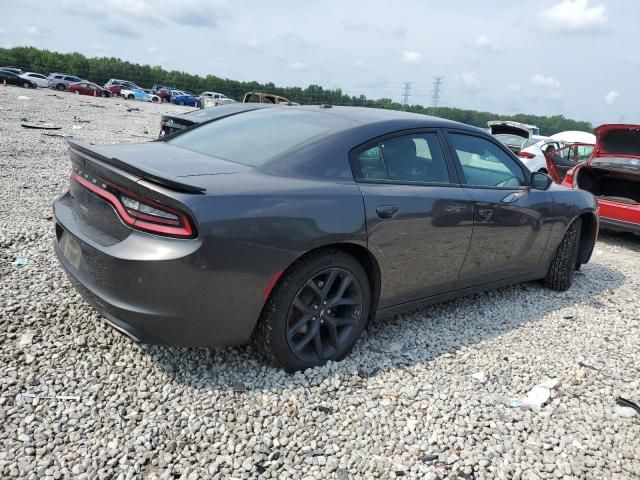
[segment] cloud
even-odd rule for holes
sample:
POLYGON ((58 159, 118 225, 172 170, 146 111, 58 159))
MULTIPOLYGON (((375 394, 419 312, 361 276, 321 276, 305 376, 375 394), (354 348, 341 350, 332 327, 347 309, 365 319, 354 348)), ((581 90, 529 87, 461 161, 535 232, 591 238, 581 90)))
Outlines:
POLYGON ((364 60, 360 59, 357 59, 354 63, 354 64, 357 68, 365 70, 368 69, 368 65, 367 64, 364 60))
POLYGON ((489 38, 483 35, 481 35, 476 38, 474 42, 474 46, 479 50, 487 52, 492 52, 496 50, 495 45, 491 42, 489 38))
POLYGON ((532 84, 542 87, 554 89, 558 89, 560 86, 560 82, 552 76, 544 76, 540 74, 535 74, 530 80, 532 84))
POLYGON ((508 89, 513 92, 519 92, 521 89, 521 85, 518 83, 513 83, 508 86, 508 89))
POLYGON ((111 34, 123 37, 130 38, 137 38, 140 36, 137 31, 124 24, 117 22, 111 22, 107 23, 103 23, 101 26, 104 31, 111 34))
POLYGON ((384 25, 362 21, 354 21, 348 20, 343 22, 344 27, 353 32, 365 33, 378 36, 384 36, 398 38, 402 38, 406 36, 406 29, 401 26, 394 26, 384 25))
POLYGON ((614 91, 612 90, 606 94, 604 98, 606 103, 610 105, 614 104, 620 95, 618 91, 614 91))
POLYGON ((158 47, 154 46, 147 46, 146 49, 147 52, 152 53, 156 53, 160 51, 160 49, 158 47))
POLYGON ((477 73, 472 71, 469 71, 458 74, 455 74, 453 77, 455 81, 461 83, 463 89, 469 92, 474 93, 480 90, 481 86, 480 78, 477 73))
POLYGON ((101 20, 107 19, 112 21, 123 18, 131 18, 156 24, 164 24, 166 20, 179 25, 214 28, 219 26, 221 16, 226 14, 225 8, 219 5, 212 5, 208 0, 183 0, 178 4, 169 0, 152 1, 148 0, 101 0, 97 2, 93 0, 64 0, 61 7, 68 13, 101 20))
POLYGON ((548 22, 548 25, 560 31, 568 33, 593 33, 605 30, 608 20, 605 10, 605 6, 601 4, 597 6, 589 7, 589 0, 563 0, 561 3, 557 4, 541 13, 544 20, 548 22))
POLYGON ((404 51, 402 54, 402 60, 407 63, 414 64, 420 63, 422 56, 419 52, 413 51, 404 51))
POLYGON ((288 65, 288 66, 291 70, 298 71, 304 71, 308 70, 307 66, 304 63, 300 62, 293 62, 288 65))
POLYGON ((34 36, 42 36, 45 32, 39 27, 34 25, 26 28, 26 32, 31 35, 34 36))

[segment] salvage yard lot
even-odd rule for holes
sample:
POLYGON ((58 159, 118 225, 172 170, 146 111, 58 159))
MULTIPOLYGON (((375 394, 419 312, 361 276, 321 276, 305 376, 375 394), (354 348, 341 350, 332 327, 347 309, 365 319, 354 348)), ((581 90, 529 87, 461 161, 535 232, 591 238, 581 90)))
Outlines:
POLYGON ((451 302, 372 324, 347 360, 290 376, 271 366, 252 348, 186 349, 140 346, 114 331, 75 293, 54 257, 50 203, 68 187, 69 165, 64 139, 44 134, 66 133, 96 143, 135 142, 157 137, 161 114, 191 111, 178 106, 76 96, 50 91, 0 87, 0 383, 0 478, 339 478, 542 478, 640 478, 640 416, 624 418, 614 402, 617 396, 640 401, 640 236, 602 233, 591 262, 578 271, 572 289, 563 293, 552 292, 533 282, 451 302), (498 402, 495 396, 521 397, 549 377, 559 379, 547 404, 538 409, 511 408, 498 402), (54 123, 60 130, 25 129, 23 121, 54 123), (26 265, 13 264, 24 257, 26 265))

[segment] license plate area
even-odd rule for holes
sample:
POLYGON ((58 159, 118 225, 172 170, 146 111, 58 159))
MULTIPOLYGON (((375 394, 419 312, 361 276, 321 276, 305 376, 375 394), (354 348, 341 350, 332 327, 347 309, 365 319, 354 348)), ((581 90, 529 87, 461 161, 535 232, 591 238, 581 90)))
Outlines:
POLYGON ((67 232, 63 230, 60 240, 60 249, 63 256, 76 270, 79 269, 80 262, 82 257, 82 249, 79 241, 67 232))

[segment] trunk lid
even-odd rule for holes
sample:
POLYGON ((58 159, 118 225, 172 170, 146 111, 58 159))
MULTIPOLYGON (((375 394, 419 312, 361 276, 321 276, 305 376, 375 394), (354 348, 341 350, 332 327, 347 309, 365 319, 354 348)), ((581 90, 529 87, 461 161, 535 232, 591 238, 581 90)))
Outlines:
POLYGON ((590 166, 607 169, 626 170, 635 174, 640 171, 640 125, 620 124, 606 124, 598 127, 594 130, 596 135, 596 144, 593 155, 588 162, 590 166))
POLYGON ((130 174, 137 181, 143 179, 179 192, 194 193, 200 193, 206 190, 206 176, 237 173, 250 170, 250 167, 227 161, 162 142, 154 142, 138 144, 92 146, 84 142, 71 139, 66 139, 70 146, 73 160, 75 155, 86 160, 97 160, 130 174))

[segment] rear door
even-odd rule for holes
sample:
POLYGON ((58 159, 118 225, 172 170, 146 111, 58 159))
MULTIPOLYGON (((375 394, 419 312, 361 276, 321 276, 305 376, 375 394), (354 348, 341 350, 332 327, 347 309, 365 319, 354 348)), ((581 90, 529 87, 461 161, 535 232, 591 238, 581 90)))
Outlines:
POLYGON ((463 288, 532 273, 539 268, 539 261, 543 253, 551 227, 544 222, 552 213, 553 203, 549 192, 529 188, 530 174, 499 142, 486 135, 459 131, 448 131, 447 137, 463 188, 472 199, 474 207, 473 217, 474 223, 473 234, 468 254, 462 267, 456 288, 463 288))
POLYGON ((471 197, 458 184, 457 175, 450 158, 443 146, 443 136, 434 130, 415 130, 410 132, 400 132, 374 140, 353 151, 351 157, 354 174, 364 196, 369 248, 379 261, 382 274, 379 307, 383 308, 423 298, 453 289, 469 246, 473 225, 471 197))

